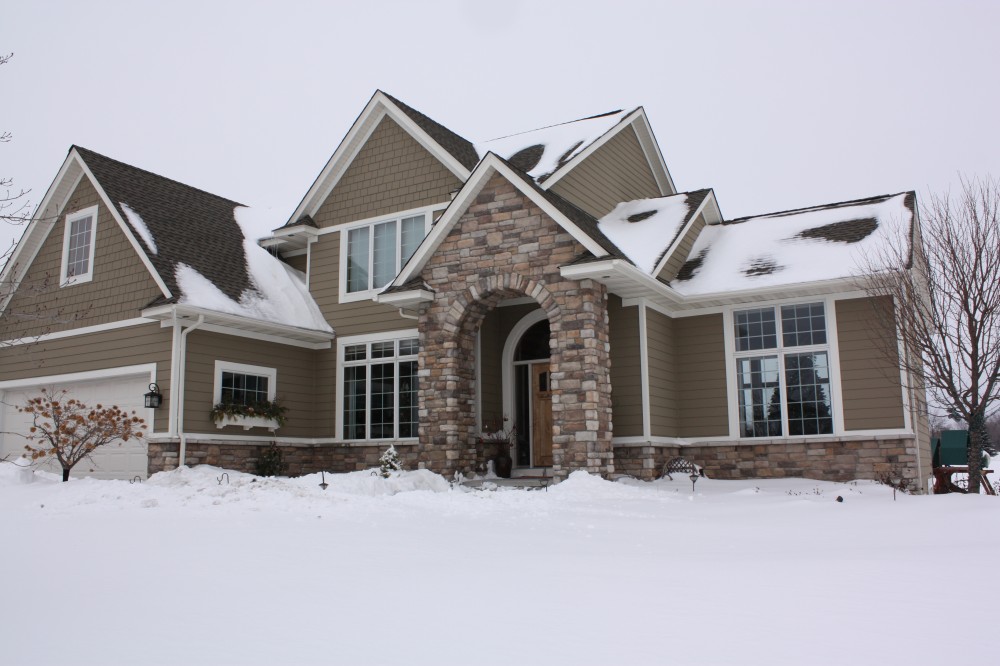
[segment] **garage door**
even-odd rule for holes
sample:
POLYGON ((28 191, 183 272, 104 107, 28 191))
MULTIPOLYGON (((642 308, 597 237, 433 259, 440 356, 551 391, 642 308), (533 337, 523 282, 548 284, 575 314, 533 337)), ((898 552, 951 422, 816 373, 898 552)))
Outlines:
MULTIPOLYGON (((148 390, 149 375, 131 376, 80 382, 61 382, 55 386, 43 385, 3 390, 0 410, 0 456, 11 454, 14 459, 23 452, 26 441, 22 435, 27 433, 31 423, 31 417, 17 411, 17 406, 23 406, 28 398, 39 395, 41 386, 58 390, 65 388, 71 391, 69 395, 89 405, 116 405, 129 412, 133 410, 151 426, 150 419, 143 405, 143 394, 148 390)), ((78 463, 71 472, 71 478, 87 476, 102 479, 132 479, 137 476, 145 480, 147 468, 147 442, 132 439, 128 442, 112 443, 96 450, 91 457, 78 463)), ((61 475, 61 466, 54 460, 45 463, 41 468, 61 475)))

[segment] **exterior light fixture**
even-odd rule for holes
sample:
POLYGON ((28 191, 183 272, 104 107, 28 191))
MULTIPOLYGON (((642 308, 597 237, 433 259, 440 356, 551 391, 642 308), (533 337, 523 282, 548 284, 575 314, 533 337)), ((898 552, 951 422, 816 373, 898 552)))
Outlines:
POLYGON ((154 382, 149 385, 149 391, 144 394, 145 407, 154 409, 160 407, 162 403, 162 395, 158 387, 154 382))
POLYGON ((689 477, 692 483, 692 492, 694 492, 695 484, 699 477, 697 470, 693 469, 690 474, 689 477))
POLYGON ((321 471, 321 483, 318 485, 322 488, 321 489, 325 491, 329 485, 325 480, 325 471, 321 471))

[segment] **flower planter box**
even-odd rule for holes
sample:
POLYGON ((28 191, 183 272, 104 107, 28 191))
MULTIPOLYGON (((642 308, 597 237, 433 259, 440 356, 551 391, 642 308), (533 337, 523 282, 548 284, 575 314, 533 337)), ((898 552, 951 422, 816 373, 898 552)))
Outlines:
POLYGON ((279 427, 277 420, 258 417, 230 416, 224 416, 221 420, 216 423, 217 428, 221 429, 228 426, 239 426, 246 430, 256 427, 265 428, 273 432, 279 427))

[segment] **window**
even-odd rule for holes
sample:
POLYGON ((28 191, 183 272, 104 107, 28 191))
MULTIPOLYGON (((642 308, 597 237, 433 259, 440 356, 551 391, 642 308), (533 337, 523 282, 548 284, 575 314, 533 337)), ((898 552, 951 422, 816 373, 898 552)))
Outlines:
POLYGON ((62 261, 61 282, 63 286, 91 281, 93 273, 94 247, 97 218, 97 205, 90 208, 67 215, 65 221, 64 245, 62 261))
POLYGON ((264 401, 271 401, 275 400, 276 378, 276 369, 221 361, 215 361, 215 385, 214 400, 215 404, 226 403, 245 405, 250 405, 264 401))
POLYGON ((825 308, 823 302, 741 310, 733 313, 740 436, 745 438, 828 434, 834 432, 825 308))
POLYGON ((355 343, 342 342, 343 384, 342 427, 344 440, 362 440, 414 438, 418 436, 418 399, 417 358, 419 347, 418 338, 397 339, 355 343))
POLYGON ((360 296, 370 296, 369 292, 384 287, 395 278, 405 263, 413 254, 426 234, 427 214, 422 214, 388 220, 348 229, 346 233, 346 250, 342 254, 342 260, 346 267, 340 278, 347 284, 343 294, 356 294, 360 296))

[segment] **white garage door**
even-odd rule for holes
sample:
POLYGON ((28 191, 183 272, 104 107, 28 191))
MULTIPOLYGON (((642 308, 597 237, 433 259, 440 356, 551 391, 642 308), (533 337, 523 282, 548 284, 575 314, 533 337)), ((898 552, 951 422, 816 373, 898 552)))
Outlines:
MULTIPOLYGON (((148 390, 149 378, 147 374, 143 376, 133 376, 87 381, 67 382, 3 390, 0 410, 0 457, 9 454, 15 459, 22 453, 27 442, 20 434, 26 434, 31 423, 31 417, 17 411, 17 406, 23 406, 28 398, 37 396, 42 386, 52 390, 68 389, 70 396, 80 400, 89 406, 102 405, 116 405, 129 412, 135 410, 137 415, 147 421, 147 429, 151 427, 150 418, 143 404, 143 395, 148 390)), ((79 462, 71 472, 71 478, 87 476, 102 479, 132 479, 137 476, 145 480, 147 473, 147 447, 146 442, 134 439, 127 442, 112 443, 98 449, 90 457, 79 462)), ((61 475, 61 466, 53 459, 39 468, 61 475)))

